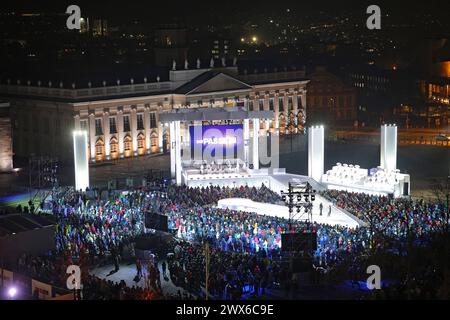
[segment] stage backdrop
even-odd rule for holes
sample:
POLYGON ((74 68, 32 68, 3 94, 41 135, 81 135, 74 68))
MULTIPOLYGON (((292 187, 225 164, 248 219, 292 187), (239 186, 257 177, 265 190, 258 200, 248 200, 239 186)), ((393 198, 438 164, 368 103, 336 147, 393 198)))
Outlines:
POLYGON ((244 148, 243 141, 243 128, 242 124, 234 124, 232 125, 216 125, 194 126, 190 126, 189 130, 190 136, 191 154, 191 158, 197 160, 208 160, 209 156, 215 159, 230 159, 243 158, 243 152, 244 148))

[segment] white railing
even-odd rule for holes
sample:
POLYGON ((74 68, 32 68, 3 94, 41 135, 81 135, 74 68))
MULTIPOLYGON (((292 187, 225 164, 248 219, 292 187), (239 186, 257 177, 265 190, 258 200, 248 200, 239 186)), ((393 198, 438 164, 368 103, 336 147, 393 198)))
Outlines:
POLYGON ((0 93, 4 94, 21 95, 56 98, 82 99, 90 98, 121 95, 126 94, 134 94, 139 93, 146 94, 156 92, 173 90, 174 83, 167 81, 163 82, 137 84, 121 85, 90 88, 71 89, 63 88, 42 87, 17 85, 0 85, 0 93))

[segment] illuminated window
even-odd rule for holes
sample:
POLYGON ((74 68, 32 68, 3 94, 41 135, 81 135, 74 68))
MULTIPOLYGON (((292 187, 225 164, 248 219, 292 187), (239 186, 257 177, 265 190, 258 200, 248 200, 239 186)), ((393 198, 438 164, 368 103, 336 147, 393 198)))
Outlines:
POLYGON ((283 97, 279 97, 279 111, 284 112, 284 99, 283 97))
POLYGON ((102 123, 101 119, 95 119, 95 132, 96 136, 102 135, 103 133, 102 127, 102 123))
POLYGON ((139 149, 144 148, 144 139, 140 138, 138 141, 138 147, 139 149))
POLYGON ((110 134, 114 134, 117 133, 116 120, 116 118, 115 117, 111 117, 110 119, 109 117, 110 134))
POLYGON ((155 128, 157 127, 156 120, 156 114, 155 112, 151 112, 150 115, 150 128, 155 128))
POLYGON ((131 131, 130 128, 130 123, 129 116, 127 115, 123 117, 123 120, 124 132, 128 132, 131 131))
POLYGON ((137 114, 137 129, 140 130, 144 130, 144 127, 143 114, 137 114))

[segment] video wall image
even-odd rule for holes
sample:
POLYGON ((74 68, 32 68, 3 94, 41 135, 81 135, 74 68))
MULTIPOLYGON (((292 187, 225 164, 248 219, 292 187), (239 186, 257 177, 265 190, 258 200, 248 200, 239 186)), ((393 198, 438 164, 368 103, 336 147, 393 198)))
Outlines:
POLYGON ((211 160, 233 159, 240 158, 243 153, 243 124, 234 124, 232 125, 215 125, 193 126, 189 126, 191 153, 191 158, 197 160, 211 160))

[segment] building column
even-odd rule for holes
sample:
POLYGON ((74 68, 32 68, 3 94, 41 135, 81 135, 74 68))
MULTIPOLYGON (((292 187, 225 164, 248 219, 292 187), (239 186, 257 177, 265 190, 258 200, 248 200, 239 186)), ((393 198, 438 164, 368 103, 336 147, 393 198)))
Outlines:
POLYGON ((304 90, 306 89, 302 90, 301 97, 301 101, 303 109, 305 116, 306 116, 307 99, 306 98, 306 90, 304 90))
POLYGON ((253 169, 257 170, 258 168, 259 170, 259 136, 260 120, 255 118, 254 120, 253 118, 253 169))
POLYGON ((294 117, 294 122, 296 125, 294 132, 297 133, 298 131, 298 115, 297 117, 298 109, 298 95, 297 91, 294 91, 294 93, 292 97, 293 105, 293 111, 295 118, 294 117))
POLYGON ((92 162, 95 162, 95 113, 93 112, 89 114, 89 131, 90 151, 90 158, 92 162))
POLYGON ((137 122, 136 107, 132 107, 130 113, 130 121, 132 140, 133 155, 136 156, 137 156, 137 122))
POLYGON ((103 127, 105 152, 106 160, 110 160, 110 138, 111 140, 110 133, 109 113, 110 112, 105 111, 103 117, 103 127))
POLYGON ((275 127, 275 131, 278 135, 279 131, 279 98, 278 94, 275 94, 274 99, 274 105, 275 127))
POLYGON ((164 152, 163 151, 163 141, 164 129, 163 124, 158 120, 160 120, 159 116, 159 112, 156 112, 156 117, 158 128, 158 148, 160 153, 164 152))
POLYGON ((116 122, 117 127, 118 135, 117 133, 118 139, 118 141, 120 158, 124 158, 124 135, 123 116, 123 112, 122 110, 118 110, 117 115, 117 124, 116 122))
POLYGON ((145 133, 146 149, 146 153, 149 154, 151 153, 151 137, 150 118, 150 113, 149 109, 150 109, 147 105, 144 110, 144 125, 145 133))
POLYGON ((170 165, 171 171, 171 178, 175 178, 176 176, 176 168, 175 149, 175 125, 173 121, 169 123, 170 133, 169 131, 170 137, 170 161, 171 167, 170 165))
POLYGON ((175 163, 176 169, 176 181, 177 185, 181 185, 182 179, 182 171, 181 150, 181 134, 180 121, 175 121, 174 125, 175 133, 175 159, 176 165, 175 163))
POLYGON ((297 113, 298 111, 298 92, 296 91, 294 91, 293 98, 292 97, 293 101, 293 109, 294 113, 297 113))
MULTIPOLYGON (((270 109, 269 105, 269 101, 270 97, 269 94, 265 94, 264 97, 263 109, 264 111, 268 111, 270 109)), ((267 131, 269 131, 270 127, 269 119, 265 119, 264 122, 264 129, 267 131)))

